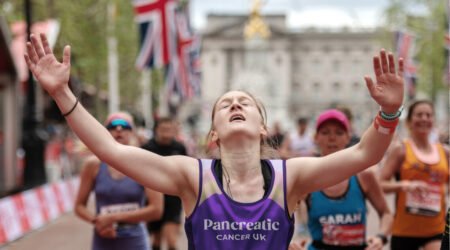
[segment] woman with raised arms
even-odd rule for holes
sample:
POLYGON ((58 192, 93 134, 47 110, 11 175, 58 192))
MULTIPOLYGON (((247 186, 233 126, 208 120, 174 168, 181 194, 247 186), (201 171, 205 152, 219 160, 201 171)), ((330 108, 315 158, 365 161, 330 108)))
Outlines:
POLYGON ((369 126, 359 143, 352 147, 320 158, 310 157, 293 158, 288 160, 267 160, 260 155, 264 148, 267 130, 261 104, 250 94, 242 91, 230 91, 218 98, 213 109, 210 135, 213 142, 217 143, 220 151, 220 159, 196 159, 184 156, 175 156, 163 157, 139 148, 117 143, 107 130, 79 104, 78 100, 68 87, 70 71, 70 46, 64 48, 62 63, 58 62, 52 52, 45 36, 41 34, 40 41, 35 35, 31 35, 31 43, 27 43, 27 54, 25 58, 28 66, 44 89, 52 96, 74 132, 98 158, 147 187, 166 194, 175 195, 181 198, 186 215, 185 227, 190 249, 287 249, 293 234, 294 226, 293 212, 297 202, 304 195, 338 183, 380 161, 391 141, 398 119, 389 120, 381 117, 394 117, 402 105, 404 88, 403 77, 403 60, 399 59, 397 73, 393 55, 381 49, 380 56, 374 56, 373 60, 376 82, 366 75, 365 80, 371 96, 381 106, 381 112, 377 114, 373 125, 369 126))

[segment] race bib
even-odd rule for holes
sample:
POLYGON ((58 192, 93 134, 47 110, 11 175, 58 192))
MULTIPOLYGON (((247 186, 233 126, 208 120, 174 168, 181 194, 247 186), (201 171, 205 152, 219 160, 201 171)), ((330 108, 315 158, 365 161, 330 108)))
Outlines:
MULTIPOLYGON (((135 211, 139 209, 140 208, 138 203, 124 203, 120 204, 117 204, 105 206, 100 207, 100 214, 106 214, 117 213, 135 211)), ((125 229, 133 227, 135 227, 139 224, 135 223, 117 222, 118 223, 114 223, 114 228, 116 231, 125 229)))
POLYGON ((441 192, 441 188, 439 184, 431 183, 427 183, 428 187, 428 192, 420 193, 414 192, 416 193, 408 192, 406 194, 406 211, 411 214, 417 215, 428 216, 435 216, 439 214, 441 209, 441 199, 442 197, 441 192))
POLYGON ((137 203, 123 203, 121 204, 117 204, 105 206, 102 206, 100 209, 100 214, 104 214, 117 213, 124 212, 135 211, 139 209, 139 204, 137 203))
POLYGON ((365 232, 365 228, 363 224, 359 224, 355 225, 323 225, 322 232, 323 236, 322 240, 324 244, 331 245, 347 246, 356 245, 363 245, 364 241, 365 232))

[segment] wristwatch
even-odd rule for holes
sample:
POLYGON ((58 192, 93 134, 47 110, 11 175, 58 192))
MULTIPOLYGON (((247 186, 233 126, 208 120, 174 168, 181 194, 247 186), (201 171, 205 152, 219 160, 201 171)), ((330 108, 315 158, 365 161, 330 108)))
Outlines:
POLYGON ((380 233, 375 236, 378 237, 382 240, 384 246, 388 241, 388 240, 386 236, 386 235, 380 233))

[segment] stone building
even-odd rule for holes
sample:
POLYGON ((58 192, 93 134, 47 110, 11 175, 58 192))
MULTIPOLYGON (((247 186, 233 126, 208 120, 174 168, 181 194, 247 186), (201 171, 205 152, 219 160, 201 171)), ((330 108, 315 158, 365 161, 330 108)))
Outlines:
POLYGON ((299 117, 307 117, 312 125, 318 114, 325 109, 341 104, 350 107, 354 114, 354 126, 360 133, 370 124, 377 108, 376 104, 370 97, 365 85, 364 75, 373 76, 372 58, 380 48, 375 39, 377 33, 373 30, 353 30, 346 28, 335 30, 312 29, 295 30, 287 29, 285 15, 267 15, 262 18, 270 31, 271 36, 267 38, 244 39, 244 30, 249 19, 248 15, 224 15, 210 14, 207 18, 207 26, 201 31, 202 37, 202 90, 203 116, 200 123, 200 131, 208 131, 210 124, 210 111, 216 98, 230 89, 243 89, 248 90, 262 100, 268 111, 268 123, 269 127, 276 121, 281 121, 285 129, 293 128, 295 120, 299 117))

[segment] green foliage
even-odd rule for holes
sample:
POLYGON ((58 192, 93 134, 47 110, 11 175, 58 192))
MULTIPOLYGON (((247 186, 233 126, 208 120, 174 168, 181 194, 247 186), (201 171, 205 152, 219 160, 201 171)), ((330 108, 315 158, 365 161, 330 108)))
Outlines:
POLYGON ((140 74, 135 69, 134 65, 137 54, 139 45, 138 38, 138 32, 137 25, 134 21, 133 12, 131 1, 116 1, 117 7, 115 34, 118 40, 118 50, 120 70, 119 74, 120 78, 120 85, 121 101, 124 107, 133 107, 140 94, 140 74))
MULTIPOLYGON (((69 44, 71 48, 71 54, 72 74, 78 76, 85 85, 93 85, 98 89, 107 90, 108 77, 107 46, 107 38, 108 34, 107 25, 108 18, 107 7, 109 2, 114 2, 118 8, 114 20, 115 28, 114 33, 118 42, 119 67, 121 108, 133 111, 142 109, 136 106, 137 101, 140 97, 140 73, 136 71, 134 65, 139 46, 137 25, 134 21, 134 13, 130 0, 41 0, 31 0, 32 6, 32 21, 40 21, 50 18, 56 18, 61 24, 59 36, 53 52, 60 59, 65 45, 69 44)), ((8 22, 25 21, 24 8, 25 0, 0 0, 1 6, 10 6, 6 8, 0 8, 0 14, 5 16, 8 22)), ((91 111, 98 117, 104 116, 106 112, 106 105, 97 98, 91 111)), ((158 88, 163 80, 160 71, 154 79, 160 82, 151 88, 158 88)))
POLYGON ((420 62, 420 70, 419 87, 434 100, 436 99, 436 93, 445 87, 444 80, 445 67, 446 61, 445 54, 445 42, 446 12, 445 0, 429 1, 430 9, 430 13, 422 24, 422 34, 417 57, 420 62))
POLYGON ((393 44, 393 39, 392 32, 398 30, 406 30, 413 33, 416 37, 414 56, 414 60, 418 63, 419 68, 418 85, 418 90, 426 95, 435 101, 437 93, 445 87, 444 80, 445 65, 446 61, 445 54, 445 42, 444 38, 446 26, 446 0, 417 0, 411 1, 391 0, 390 4, 384 13, 386 24, 383 42, 389 49, 393 44))

